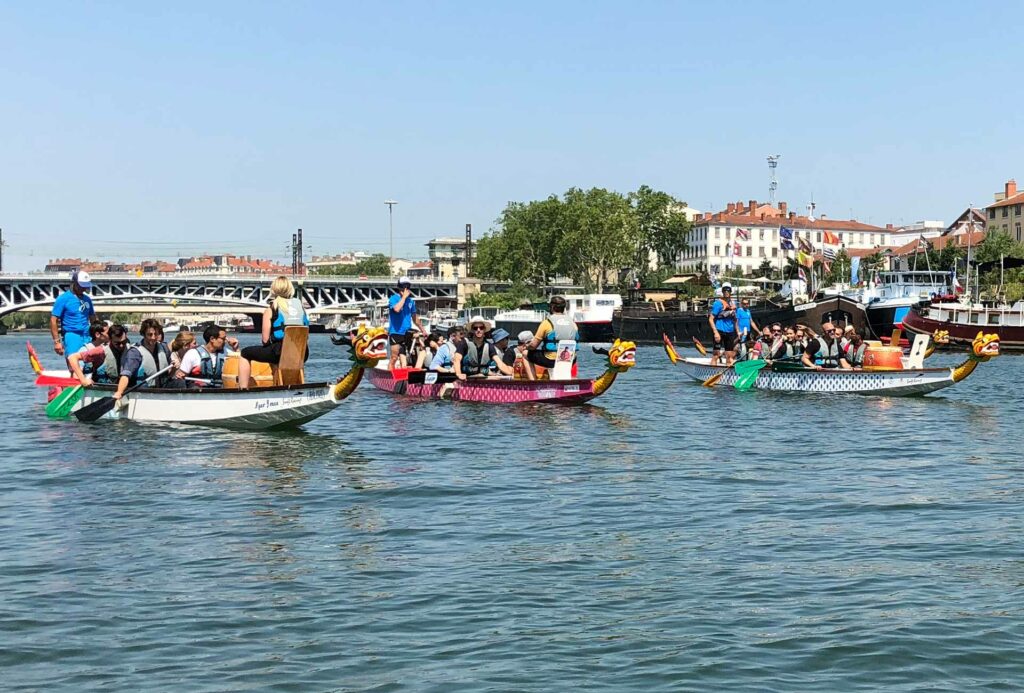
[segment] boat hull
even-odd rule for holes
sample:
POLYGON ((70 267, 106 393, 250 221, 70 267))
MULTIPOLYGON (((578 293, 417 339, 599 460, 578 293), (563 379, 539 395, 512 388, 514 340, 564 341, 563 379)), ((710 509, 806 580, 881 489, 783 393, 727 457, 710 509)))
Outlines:
POLYGON ((996 334, 1000 337, 1000 351, 1024 351, 1024 327, 1008 325, 999 325, 955 322, 950 320, 937 320, 925 315, 923 307, 917 307, 908 313, 903 322, 904 329, 910 333, 932 335, 939 329, 948 332, 948 346, 958 348, 972 344, 979 331, 996 334))
POLYGON ((448 399, 460 401, 494 404, 547 403, 570 404, 582 404, 598 396, 594 392, 594 380, 582 379, 559 381, 534 381, 491 379, 474 379, 445 383, 414 383, 407 380, 394 378, 391 372, 383 369, 376 368, 366 370, 366 377, 373 386, 381 390, 394 394, 423 399, 448 399))
MULTIPOLYGON (((915 396, 924 395, 954 385, 951 368, 936 368, 908 369, 896 371, 799 370, 787 371, 774 371, 767 367, 759 372, 753 388, 761 390, 788 392, 837 393, 890 396, 915 396)), ((711 366, 708 358, 684 358, 678 364, 685 374, 696 381, 703 382, 715 374, 723 373, 718 385, 727 386, 734 385, 738 377, 735 370, 721 366, 711 366)))
MULTIPOLYGON (((297 427, 331 412, 342 401, 333 399, 332 392, 333 383, 312 383, 308 385, 261 388, 246 390, 211 388, 187 390, 169 389, 143 389, 124 396, 125 405, 115 409, 103 418, 107 419, 189 424, 250 431, 263 431, 297 427)), ((106 385, 87 388, 77 409, 110 395, 115 389, 106 385)))

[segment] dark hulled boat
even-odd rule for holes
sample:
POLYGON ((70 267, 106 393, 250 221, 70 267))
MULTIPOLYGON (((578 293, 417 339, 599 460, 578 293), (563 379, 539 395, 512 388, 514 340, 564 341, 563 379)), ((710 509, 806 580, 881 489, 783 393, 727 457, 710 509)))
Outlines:
MULTIPOLYGON (((663 333, 668 334, 674 342, 691 342, 695 337, 704 342, 710 343, 713 338, 708 320, 708 310, 694 311, 657 311, 650 309, 624 308, 616 313, 613 323, 616 337, 635 342, 661 342, 663 333)), ((794 304, 778 304, 768 301, 751 306, 752 317, 755 323, 760 326, 777 322, 783 325, 804 324, 816 331, 824 321, 829 320, 845 325, 851 324, 864 335, 868 327, 864 306, 855 300, 845 296, 840 295, 794 304)))
POLYGON ((903 328, 910 333, 932 335, 938 330, 947 331, 950 345, 970 345, 980 332, 998 334, 1001 350, 1024 351, 1024 301, 1019 301, 1011 306, 988 306, 976 303, 924 303, 914 306, 903 319, 903 328))

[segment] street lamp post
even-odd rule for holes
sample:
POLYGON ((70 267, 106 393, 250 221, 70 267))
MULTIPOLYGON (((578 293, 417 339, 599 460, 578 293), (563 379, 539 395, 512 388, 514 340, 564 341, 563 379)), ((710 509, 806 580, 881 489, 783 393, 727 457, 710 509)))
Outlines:
POLYGON ((389 211, 389 251, 390 255, 389 260, 389 274, 393 274, 394 261, 393 238, 393 206, 399 203, 393 199, 389 199, 384 202, 388 207, 389 211))

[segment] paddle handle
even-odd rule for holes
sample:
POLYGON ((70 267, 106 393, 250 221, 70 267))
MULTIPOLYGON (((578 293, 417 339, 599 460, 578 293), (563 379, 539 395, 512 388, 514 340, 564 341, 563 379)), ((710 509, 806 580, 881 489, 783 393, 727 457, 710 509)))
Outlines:
POLYGON ((173 363, 158 371, 157 371, 135 385, 129 388, 122 393, 122 397, 143 387, 151 381, 166 372, 176 367, 173 363))

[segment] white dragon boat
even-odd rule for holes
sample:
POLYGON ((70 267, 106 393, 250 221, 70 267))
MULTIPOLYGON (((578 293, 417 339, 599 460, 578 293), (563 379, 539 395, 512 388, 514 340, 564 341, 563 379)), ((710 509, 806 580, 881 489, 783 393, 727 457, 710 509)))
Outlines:
MULTIPOLYGON (((836 369, 811 369, 794 362, 777 362, 765 365, 751 382, 754 389, 787 392, 841 393, 889 396, 912 396, 923 395, 952 386, 970 376, 979 364, 999 355, 999 339, 997 335, 979 332, 973 341, 966 360, 954 367, 939 368, 915 367, 846 370, 836 369)), ((720 365, 712 365, 709 357, 680 357, 666 338, 665 347, 670 359, 689 377, 698 382, 715 382, 724 386, 736 385, 751 369, 737 369, 720 365)))
MULTIPOLYGON (((125 394, 119 405, 101 419, 191 424, 250 431, 264 431, 296 427, 329 413, 351 394, 361 381, 365 369, 374 367, 379 360, 388 358, 387 332, 381 327, 361 331, 352 342, 352 370, 335 381, 260 387, 245 390, 229 387, 209 387, 190 389, 144 388, 125 394)), ((72 408, 72 412, 112 395, 116 389, 113 385, 96 384, 83 389, 82 399, 72 408)), ((71 375, 65 371, 40 371, 36 373, 71 375)))

